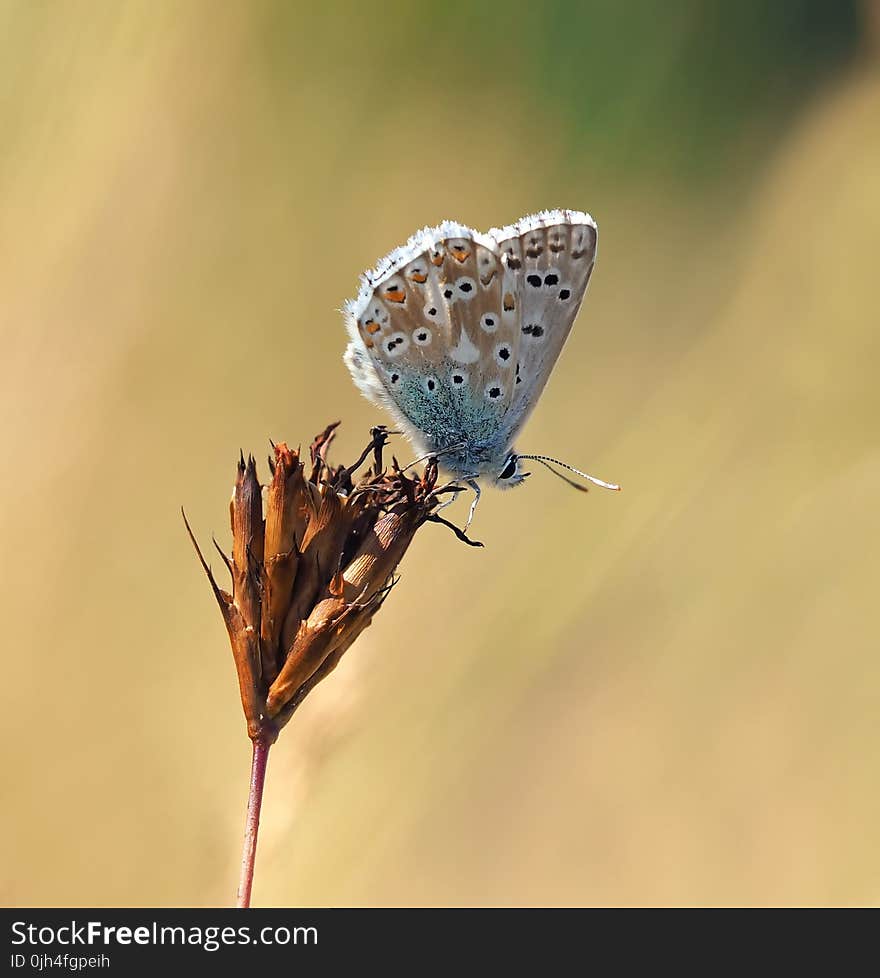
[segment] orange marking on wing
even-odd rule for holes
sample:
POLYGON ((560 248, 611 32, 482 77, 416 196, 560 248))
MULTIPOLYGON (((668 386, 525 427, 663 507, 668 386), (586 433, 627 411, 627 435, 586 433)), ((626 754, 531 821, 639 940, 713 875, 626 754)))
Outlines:
POLYGON ((365 328, 367 333, 372 334, 379 332, 381 328, 379 324, 372 320, 368 320, 365 324, 365 328))
POLYGON ((427 280, 427 274, 422 272, 413 272, 410 276, 411 280, 418 284, 424 284, 427 280))
POLYGON ((390 289, 385 292, 385 297, 390 301, 396 303, 404 303, 407 294, 401 289, 390 289))
POLYGON ((443 254, 440 250, 437 253, 431 256, 431 260, 432 264, 438 267, 443 264, 444 258, 443 254))
POLYGON ((515 307, 515 300, 513 294, 509 292, 506 292, 503 298, 503 307, 504 311, 512 311, 515 307))
POLYGON ((470 253, 468 249, 452 247, 450 250, 454 257, 459 263, 463 263, 466 260, 470 253))
POLYGON ((366 347, 366 348, 371 349, 374 347, 374 342, 373 340, 369 338, 365 338, 364 343, 366 347))

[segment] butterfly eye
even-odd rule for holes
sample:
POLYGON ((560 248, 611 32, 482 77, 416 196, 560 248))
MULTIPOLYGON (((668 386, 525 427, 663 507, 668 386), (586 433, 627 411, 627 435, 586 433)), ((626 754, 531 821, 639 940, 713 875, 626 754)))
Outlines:
POLYGON ((508 459, 505 466, 499 475, 498 478, 502 480, 508 479, 515 475, 517 470, 517 456, 512 454, 508 459))

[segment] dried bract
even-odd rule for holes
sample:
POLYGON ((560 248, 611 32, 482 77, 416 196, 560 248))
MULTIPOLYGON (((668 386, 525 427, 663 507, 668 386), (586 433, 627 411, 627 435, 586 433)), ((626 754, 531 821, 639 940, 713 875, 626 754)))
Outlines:
POLYGON ((452 487, 437 487, 437 464, 430 460, 420 477, 407 477, 394 459, 390 473, 384 469, 382 457, 388 434, 384 426, 372 429, 372 439, 354 466, 331 466, 325 456, 334 433, 335 423, 323 431, 311 445, 308 464, 284 443, 273 445, 274 457, 270 458, 271 480, 263 492, 253 458, 240 457, 230 506, 233 543, 231 558, 220 551, 233 580, 231 593, 220 588, 187 526, 222 613, 230 639, 249 736, 272 742, 310 690, 332 671, 381 606, 392 588, 394 572, 418 530, 426 521, 449 525, 460 539, 475 545, 436 513, 452 487), (356 482, 355 474, 369 458, 372 464, 356 482))

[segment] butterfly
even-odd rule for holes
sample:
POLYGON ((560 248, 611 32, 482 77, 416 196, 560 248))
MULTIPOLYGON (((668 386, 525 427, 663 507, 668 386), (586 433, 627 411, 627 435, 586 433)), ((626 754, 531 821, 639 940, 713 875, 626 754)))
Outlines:
MULTIPOLYGON (((343 310, 350 340, 343 358, 358 388, 373 402, 387 409, 424 457, 436 456, 445 469, 475 492, 468 526, 480 497, 479 478, 501 488, 515 487, 527 477, 522 462, 533 459, 549 467, 551 462, 606 488, 619 489, 548 456, 520 454, 512 444, 533 410, 560 355, 586 291, 596 259, 597 226, 590 214, 568 210, 549 210, 523 218, 512 225, 482 233, 450 221, 418 232, 362 276, 359 294, 343 310)), ((586 488, 555 472, 578 489, 586 488)))

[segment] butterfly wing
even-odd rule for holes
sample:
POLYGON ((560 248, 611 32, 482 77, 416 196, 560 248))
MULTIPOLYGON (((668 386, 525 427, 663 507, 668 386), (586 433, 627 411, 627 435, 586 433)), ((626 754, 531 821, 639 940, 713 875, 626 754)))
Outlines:
POLYGON ((497 435, 500 420, 513 402, 516 384, 517 351, 521 338, 511 275, 503 266, 495 239, 448 221, 417 234, 364 277, 358 298, 346 306, 346 319, 351 341, 344 357, 357 385, 370 399, 388 409, 422 451, 436 451, 458 443, 478 446, 497 435))
POLYGON ((505 288, 508 300, 512 297, 518 304, 517 318, 518 338, 515 390, 502 423, 504 441, 509 448, 538 400, 560 355, 586 291, 596 258, 597 246, 597 227, 591 216, 583 212, 555 210, 527 217, 508 228, 490 230, 489 237, 496 241, 504 269, 505 288))

